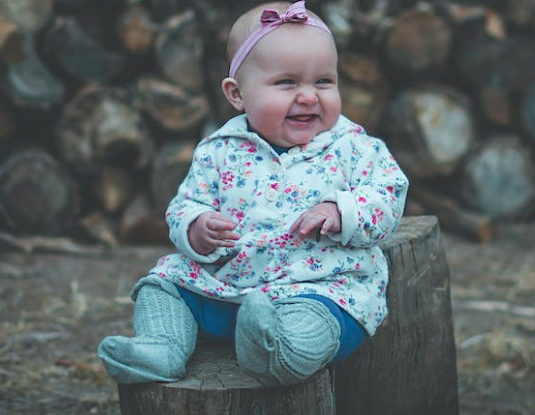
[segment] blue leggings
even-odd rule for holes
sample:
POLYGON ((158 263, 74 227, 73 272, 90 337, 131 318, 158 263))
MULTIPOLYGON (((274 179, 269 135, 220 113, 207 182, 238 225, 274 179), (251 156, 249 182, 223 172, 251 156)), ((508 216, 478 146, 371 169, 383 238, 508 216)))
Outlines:
MULTIPOLYGON (((199 334, 200 338, 209 342, 234 342, 234 338, 237 313, 239 308, 239 304, 217 300, 202 296, 177 286, 180 294, 191 310, 199 326, 199 334)), ((323 296, 311 294, 297 296, 315 300, 320 302, 326 306, 337 320, 341 329, 339 350, 331 362, 336 363, 349 357, 362 343, 366 337, 366 333, 362 326, 345 311, 338 306, 331 300, 323 296)))

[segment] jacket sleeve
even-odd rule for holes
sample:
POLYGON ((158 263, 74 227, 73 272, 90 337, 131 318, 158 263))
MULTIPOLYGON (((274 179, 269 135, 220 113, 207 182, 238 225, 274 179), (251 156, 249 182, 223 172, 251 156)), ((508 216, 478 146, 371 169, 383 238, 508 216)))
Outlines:
POLYGON ((199 145, 193 155, 190 169, 186 177, 178 189, 177 195, 172 199, 166 211, 166 219, 169 229, 170 239, 177 248, 179 252, 198 262, 211 264, 227 252, 220 248, 207 255, 199 255, 192 247, 188 238, 188 229, 191 223, 202 214, 206 212, 219 210, 219 176, 214 157, 206 151, 206 146, 199 145))
POLYGON ((409 182, 382 140, 362 134, 354 134, 348 142, 349 148, 344 159, 344 169, 347 171, 349 190, 336 190, 323 197, 322 201, 336 202, 342 219, 342 231, 337 234, 330 235, 331 238, 340 242, 344 245, 350 245, 363 248, 374 246, 382 242, 395 231, 403 214, 409 182))

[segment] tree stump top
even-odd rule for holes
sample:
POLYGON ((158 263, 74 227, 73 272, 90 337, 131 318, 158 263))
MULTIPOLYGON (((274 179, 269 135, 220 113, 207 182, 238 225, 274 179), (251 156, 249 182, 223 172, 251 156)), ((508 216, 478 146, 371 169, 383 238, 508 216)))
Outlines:
POLYGON ((204 346, 198 347, 196 352, 192 358, 188 363, 186 377, 177 382, 168 384, 168 388, 181 388, 201 390, 254 389, 261 389, 269 387, 279 387, 275 382, 271 383, 248 375, 239 368, 233 348, 229 346, 204 346))

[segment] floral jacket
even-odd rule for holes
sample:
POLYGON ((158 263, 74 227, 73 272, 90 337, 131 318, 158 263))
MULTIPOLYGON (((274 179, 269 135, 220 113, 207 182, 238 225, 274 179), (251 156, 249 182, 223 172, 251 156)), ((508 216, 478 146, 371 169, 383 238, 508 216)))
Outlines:
POLYGON ((330 298, 356 319, 371 336, 387 315, 386 296, 388 269, 386 260, 378 245, 394 232, 402 216, 408 184, 407 179, 382 141, 367 135, 361 127, 342 116, 331 130, 319 134, 307 145, 294 147, 279 156, 269 144, 255 133, 248 130, 246 115, 240 115, 230 120, 220 129, 199 143, 194 154, 190 171, 167 208, 166 217, 172 240, 179 252, 162 257, 150 273, 199 294, 227 301, 240 302, 245 294, 256 289, 266 292, 272 300, 313 293, 330 298), (233 249, 219 248, 209 255, 200 255, 192 249, 187 236, 187 228, 200 214, 211 210, 220 211, 234 220, 241 238, 233 249), (336 202, 342 218, 342 232, 301 241, 288 230, 301 213, 316 204, 325 201, 336 202))

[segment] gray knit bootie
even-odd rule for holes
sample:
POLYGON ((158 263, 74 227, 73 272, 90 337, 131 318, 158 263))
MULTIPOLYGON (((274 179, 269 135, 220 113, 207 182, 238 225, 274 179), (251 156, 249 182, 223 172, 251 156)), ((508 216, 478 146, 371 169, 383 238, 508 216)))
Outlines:
POLYGON ((272 303, 266 295, 258 290, 247 295, 238 312, 236 328, 236 352, 239 365, 247 372, 253 375, 270 379, 282 384, 293 384, 304 380, 329 363, 336 354, 339 348, 340 326, 336 319, 324 304, 311 299, 297 297, 272 303))
POLYGON ((158 381, 163 382, 170 382, 178 380, 184 376, 186 363, 194 351, 197 335, 198 325, 189 308, 177 292, 176 298, 156 285, 145 285, 139 289, 134 309, 134 325, 135 337, 113 336, 106 337, 99 346, 98 355, 103 361, 109 375, 118 383, 138 383, 158 381))

